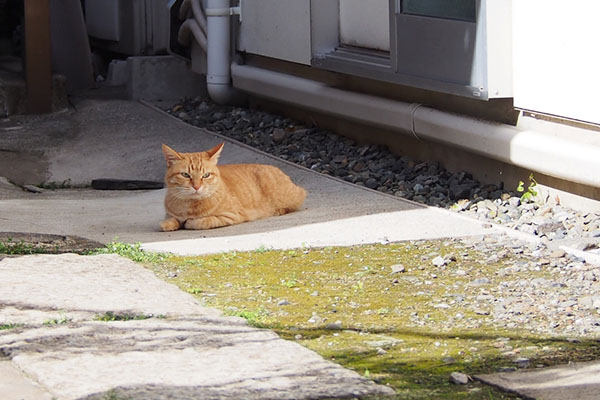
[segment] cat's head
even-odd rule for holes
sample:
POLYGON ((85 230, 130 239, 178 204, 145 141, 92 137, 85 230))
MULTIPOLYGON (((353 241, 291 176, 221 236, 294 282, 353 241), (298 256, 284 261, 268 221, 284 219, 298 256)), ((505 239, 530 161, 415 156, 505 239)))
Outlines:
POLYGON ((180 153, 163 144, 162 148, 167 164, 167 170, 165 176, 165 180, 167 187, 178 197, 183 198, 194 198, 199 199, 209 197, 217 190, 220 180, 220 175, 217 165, 218 159, 225 143, 222 143, 207 151, 195 153, 180 153))

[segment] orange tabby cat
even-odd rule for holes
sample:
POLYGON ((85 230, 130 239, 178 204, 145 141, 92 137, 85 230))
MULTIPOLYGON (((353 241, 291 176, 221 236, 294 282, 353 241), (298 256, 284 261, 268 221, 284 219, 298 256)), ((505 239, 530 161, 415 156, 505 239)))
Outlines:
POLYGON ((160 226, 163 231, 173 231, 181 228, 190 229, 210 229, 292 212, 300 208, 306 196, 306 191, 293 183, 289 177, 279 169, 273 166, 256 164, 236 164, 216 166, 224 144, 224 142, 207 151, 196 153, 178 153, 163 143, 162 147, 167 163, 165 179, 167 190, 165 205, 167 216, 160 226))

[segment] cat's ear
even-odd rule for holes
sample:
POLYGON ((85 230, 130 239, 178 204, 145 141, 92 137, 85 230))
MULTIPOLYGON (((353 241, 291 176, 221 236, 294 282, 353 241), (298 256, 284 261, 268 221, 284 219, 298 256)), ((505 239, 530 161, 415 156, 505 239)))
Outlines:
POLYGON ((209 156, 211 161, 217 162, 224 145, 224 142, 207 151, 208 156, 209 156))
POLYGON ((167 164, 168 167, 171 167, 177 160, 181 160, 183 158, 182 157, 179 153, 172 149, 168 146, 164 144, 162 144, 162 148, 167 164))

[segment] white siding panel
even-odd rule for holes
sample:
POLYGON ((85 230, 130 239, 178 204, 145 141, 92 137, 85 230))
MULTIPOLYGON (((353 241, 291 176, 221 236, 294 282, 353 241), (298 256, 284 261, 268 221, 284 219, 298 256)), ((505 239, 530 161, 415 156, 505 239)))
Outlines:
POLYGON ((570 1, 548 0, 513 1, 514 53, 514 84, 515 106, 521 108, 578 120, 600 123, 600 102, 598 98, 600 90, 600 3, 596 0, 574 0, 570 1))
POLYGON ((389 24, 389 0, 340 0, 339 4, 340 10, 340 41, 344 44, 386 51, 390 51, 389 24))
POLYGON ((311 57, 310 8, 310 0, 243 0, 242 5, 242 22, 240 28, 240 35, 239 48, 243 51, 254 54, 310 65, 311 57))

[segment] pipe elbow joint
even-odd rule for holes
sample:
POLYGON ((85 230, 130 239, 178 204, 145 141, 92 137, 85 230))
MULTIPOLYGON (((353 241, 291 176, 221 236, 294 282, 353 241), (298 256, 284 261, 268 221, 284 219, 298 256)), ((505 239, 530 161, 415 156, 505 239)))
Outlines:
POLYGON ((211 82, 207 79, 207 90, 208 94, 212 100, 216 103, 220 105, 229 105, 240 106, 246 104, 246 97, 243 93, 236 89, 232 87, 229 83, 225 83, 211 82))

